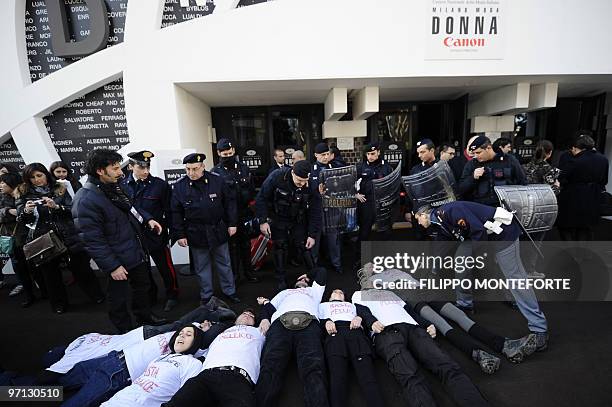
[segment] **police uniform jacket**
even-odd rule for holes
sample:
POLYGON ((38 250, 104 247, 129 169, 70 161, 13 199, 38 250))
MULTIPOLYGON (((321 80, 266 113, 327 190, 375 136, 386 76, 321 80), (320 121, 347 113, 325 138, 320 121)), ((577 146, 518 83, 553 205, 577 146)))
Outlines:
POLYGON ((459 184, 459 196, 471 196, 473 201, 487 205, 495 206, 500 203, 494 191, 494 186, 513 185, 526 185, 527 182, 525 174, 518 160, 509 154, 497 153, 492 160, 482 163, 475 159, 468 162, 465 166, 459 184), (481 177, 477 180, 473 177, 474 170, 480 167, 484 167, 485 171, 481 177))
POLYGON ((393 171, 392 167, 380 158, 372 163, 370 163, 365 159, 358 163, 356 168, 357 170, 358 183, 357 193, 363 194, 366 198, 366 202, 362 204, 360 201, 358 204, 359 206, 364 205, 372 210, 375 210, 375 199, 374 186, 371 180, 383 178, 388 175, 393 171))
POLYGON ((138 182, 131 173, 121 182, 124 189, 131 200, 135 209, 144 217, 154 219, 162 225, 163 230, 161 236, 155 232, 147 229, 143 234, 143 241, 146 247, 151 250, 161 249, 168 244, 168 232, 170 217, 170 209, 171 189, 167 182, 157 177, 150 175, 144 180, 138 182))
POLYGON ((309 237, 316 238, 321 228, 321 200, 318 188, 311 183, 303 188, 296 188, 292 178, 291 169, 287 168, 275 172, 268 176, 256 198, 256 215, 259 220, 260 224, 265 223, 269 217, 273 222, 298 223, 307 224, 309 237))
POLYGON ((435 163, 439 162, 439 159, 434 159, 431 163, 427 164, 426 163, 422 161, 411 168, 410 173, 410 175, 414 175, 422 172, 432 167, 435 163))
POLYGON ((238 219, 244 219, 250 216, 249 203, 255 198, 255 189, 249 169, 247 165, 235 159, 228 164, 219 163, 212 168, 211 172, 218 175, 223 178, 233 196, 236 201, 238 219))
POLYGON ((172 240, 177 240, 187 237, 189 245, 196 247, 216 247, 227 242, 229 238, 227 227, 237 227, 237 217, 236 202, 223 178, 206 170, 200 179, 193 181, 186 176, 180 179, 173 187, 171 202, 172 219, 171 224, 171 234, 172 240))
POLYGON ((488 233, 484 225, 488 221, 493 222, 494 215, 496 211, 495 207, 467 201, 454 201, 440 206, 432 211, 431 216, 432 225, 436 225, 439 229, 437 235, 439 240, 460 240, 514 242, 520 235, 522 230, 515 219, 510 225, 501 225, 502 231, 500 234, 492 233, 488 233))

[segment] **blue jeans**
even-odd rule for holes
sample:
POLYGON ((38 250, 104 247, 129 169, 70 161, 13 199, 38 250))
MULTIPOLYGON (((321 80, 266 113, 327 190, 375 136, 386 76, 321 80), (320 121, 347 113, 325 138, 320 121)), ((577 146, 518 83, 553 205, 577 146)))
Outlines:
POLYGON ((59 384, 68 389, 80 387, 79 391, 73 396, 63 403, 61 407, 94 407, 111 398, 116 393, 131 384, 130 376, 122 352, 112 351, 106 356, 77 363, 70 371, 60 378, 59 384))
POLYGON ((214 248, 209 248, 191 247, 195 269, 200 285, 200 299, 209 299, 213 296, 212 264, 214 261, 214 267, 219 277, 219 283, 224 294, 233 296, 236 292, 232 271, 228 242, 214 248))
MULTIPOLYGON (((511 293, 515 300, 520 311, 527 320, 530 331, 538 333, 547 331, 547 322, 544 314, 540 309, 535 293, 532 289, 512 289, 511 293)), ((518 238, 512 244, 496 253, 496 259, 499 266, 506 279, 526 279, 527 275, 520 256, 520 248, 518 238)))

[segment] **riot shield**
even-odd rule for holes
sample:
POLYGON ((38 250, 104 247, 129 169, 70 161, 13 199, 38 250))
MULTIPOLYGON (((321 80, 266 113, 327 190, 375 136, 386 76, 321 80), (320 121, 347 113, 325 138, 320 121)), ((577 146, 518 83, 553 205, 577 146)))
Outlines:
POLYGON ((436 207, 456 200, 456 196, 454 192, 454 177, 450 168, 446 161, 439 161, 426 170, 416 174, 402 177, 402 182, 406 192, 413 204, 413 209, 416 210, 424 206, 436 207))
POLYGON ((508 210, 514 211, 517 218, 521 223, 526 231, 530 233, 551 230, 554 224, 558 213, 557 199, 550 185, 546 184, 532 184, 528 185, 519 185, 495 186, 494 189, 499 199, 506 205, 508 210))
POLYGON ((377 231, 386 231, 392 229, 393 219, 393 212, 399 201, 399 195, 401 183, 401 170, 402 162, 400 161, 395 169, 388 175, 382 178, 372 180, 374 188, 377 231))
POLYGON ((321 172, 321 183, 325 185, 325 193, 322 197, 323 215, 323 223, 325 232, 345 232, 354 230, 356 226, 356 215, 357 201, 355 197, 356 191, 355 185, 357 172, 355 165, 337 168, 325 169, 321 172))

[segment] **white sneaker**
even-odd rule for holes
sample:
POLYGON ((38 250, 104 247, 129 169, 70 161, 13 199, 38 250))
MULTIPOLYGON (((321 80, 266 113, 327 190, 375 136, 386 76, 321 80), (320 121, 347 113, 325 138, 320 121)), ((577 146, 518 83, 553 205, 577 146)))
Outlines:
POLYGON ((12 289, 9 294, 9 297, 15 296, 19 294, 23 291, 23 285, 19 284, 12 289))

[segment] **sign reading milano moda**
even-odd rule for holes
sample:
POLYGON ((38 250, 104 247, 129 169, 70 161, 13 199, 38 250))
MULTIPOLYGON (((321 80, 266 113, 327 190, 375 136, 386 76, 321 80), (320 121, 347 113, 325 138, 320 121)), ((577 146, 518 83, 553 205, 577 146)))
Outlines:
POLYGON ((453 60, 504 59, 504 32, 507 26, 504 0, 432 0, 428 13, 429 17, 428 30, 425 42, 425 60, 453 60))

